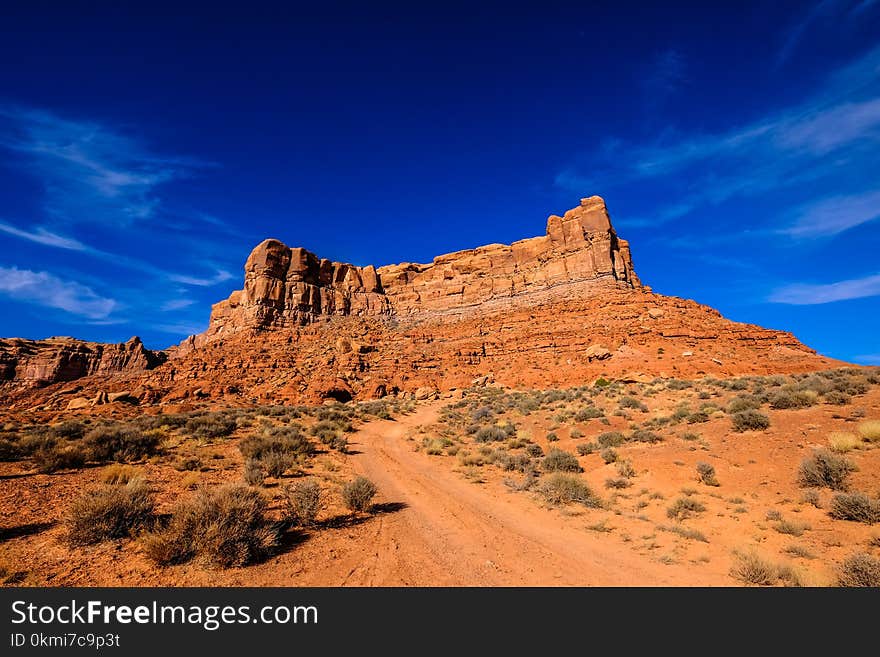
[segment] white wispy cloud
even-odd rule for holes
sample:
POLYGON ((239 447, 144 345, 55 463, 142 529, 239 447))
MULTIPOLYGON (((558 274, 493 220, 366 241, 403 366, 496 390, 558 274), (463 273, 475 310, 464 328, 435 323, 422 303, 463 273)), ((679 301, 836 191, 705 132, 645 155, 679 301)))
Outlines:
POLYGON ((776 65, 779 66, 783 64, 790 58, 806 35, 820 19, 833 13, 844 6, 852 3, 847 0, 822 0, 815 3, 808 10, 799 10, 797 19, 784 31, 784 39, 776 57, 776 65))
POLYGON ((0 147, 20 157, 23 163, 42 183, 45 194, 45 210, 50 217, 67 225, 77 223, 123 225, 154 218, 161 204, 155 190, 161 185, 190 175, 205 164, 192 159, 160 157, 153 154, 140 142, 105 125, 94 122, 67 119, 43 110, 2 105, 0 109, 0 147))
POLYGON ((207 323, 202 324, 194 323, 173 323, 169 324, 162 323, 152 325, 152 328, 157 331, 173 335, 181 335, 185 336, 194 335, 203 332, 207 327, 207 323))
MULTIPOLYGON (((814 95, 804 102, 771 112, 750 122, 720 132, 684 135, 668 129, 648 144, 628 144, 619 140, 609 140, 581 161, 562 170, 555 177, 556 185, 582 194, 647 181, 668 181, 677 192, 669 195, 670 201, 659 203, 649 222, 661 224, 732 199, 755 197, 766 193, 822 180, 846 170, 866 171, 880 166, 880 47, 828 75, 814 95)), ((875 184, 852 194, 851 219, 853 226, 864 222, 856 220, 866 212, 858 207, 858 198, 870 199, 880 188, 878 179, 875 184)), ((809 217, 803 216, 795 222, 799 227, 809 226, 809 217)), ((791 235, 807 236, 811 230, 787 231, 791 235)), ((825 234, 816 229, 811 236, 825 234)))
POLYGON ((847 280, 826 284, 804 284, 800 283, 785 286, 774 291, 769 298, 770 302, 795 305, 815 305, 860 298, 880 296, 880 273, 860 278, 847 280))
POLYGON ((880 365, 880 353, 876 354, 868 354, 858 355, 853 358, 854 362, 860 363, 866 365, 880 365))
POLYGON ((44 271, 35 271, 13 267, 0 267, 0 292, 14 299, 43 306, 62 310, 75 315, 95 320, 106 319, 117 306, 117 302, 110 298, 100 296, 92 289, 75 281, 65 280, 44 271))
POLYGON ((189 307, 195 303, 195 301, 190 299, 181 298, 167 301, 160 306, 160 311, 167 312, 178 310, 189 307))
POLYGON ((214 276, 206 278, 177 274, 168 274, 169 280, 179 283, 187 285, 204 287, 216 285, 234 278, 232 274, 225 270, 218 269, 214 276))
POLYGON ((862 194, 830 197, 809 205, 803 209, 797 221, 781 232, 797 237, 810 237, 835 235, 849 229, 880 218, 880 190, 872 190, 862 194))
POLYGON ((48 246, 67 250, 80 251, 88 250, 87 246, 78 240, 60 235, 43 227, 38 226, 29 231, 4 222, 0 222, 0 232, 8 234, 26 240, 48 246))

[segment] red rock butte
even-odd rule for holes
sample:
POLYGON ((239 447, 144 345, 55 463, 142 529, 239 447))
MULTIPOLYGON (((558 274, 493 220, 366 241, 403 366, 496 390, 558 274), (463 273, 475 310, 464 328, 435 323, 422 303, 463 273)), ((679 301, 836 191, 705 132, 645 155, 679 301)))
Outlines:
POLYGON ((164 404, 196 399, 245 404, 376 398, 391 394, 428 398, 464 386, 493 383, 516 387, 561 387, 588 384, 600 376, 629 380, 648 380, 656 376, 694 377, 799 372, 840 366, 840 362, 818 355, 788 333, 730 321, 714 310, 690 300, 656 294, 641 283, 634 270, 629 244, 617 236, 602 198, 593 195, 568 212, 548 217, 545 235, 504 245, 494 244, 438 256, 431 263, 360 267, 323 259, 305 249, 269 239, 254 248, 244 266, 244 287, 213 306, 207 330, 165 351, 150 352, 136 339, 120 345, 102 345, 69 339, 0 341, 0 398, 16 407, 48 410, 86 408, 122 403, 164 404))
POLYGON ((213 307, 210 325, 203 339, 213 339, 245 328, 266 327, 278 328, 306 324, 326 315, 380 316, 463 311, 481 308, 486 302, 545 292, 561 286, 586 286, 601 281, 632 288, 641 286, 633 268, 628 242, 617 238, 603 200, 598 196, 582 199, 579 206, 560 216, 550 215, 545 236, 521 240, 510 245, 494 244, 438 256, 429 264, 406 263, 379 267, 361 267, 320 258, 301 247, 290 248, 276 239, 265 240, 252 251, 245 265, 245 287, 213 307))

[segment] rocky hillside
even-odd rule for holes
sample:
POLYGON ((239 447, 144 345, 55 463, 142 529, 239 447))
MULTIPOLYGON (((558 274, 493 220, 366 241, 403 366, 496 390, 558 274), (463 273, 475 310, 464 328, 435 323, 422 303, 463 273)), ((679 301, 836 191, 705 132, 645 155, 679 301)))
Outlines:
POLYGON ((590 197, 562 216, 550 215, 545 236, 437 256, 432 263, 358 267, 322 259, 304 249, 268 239, 254 249, 245 263, 244 287, 213 307, 209 329, 165 353, 148 352, 136 338, 124 345, 98 345, 73 341, 3 341, 0 350, 0 393, 15 407, 57 409, 101 405, 125 391, 124 400, 150 404, 205 399, 244 404, 376 398, 391 394, 430 398, 450 389, 491 382, 512 386, 546 387, 576 385, 602 376, 634 380, 667 377, 727 376, 807 371, 839 366, 840 362, 820 356, 787 333, 734 322, 693 301, 654 294, 635 274, 628 243, 616 235, 601 197, 590 197), (77 378, 75 389, 64 383, 77 378))

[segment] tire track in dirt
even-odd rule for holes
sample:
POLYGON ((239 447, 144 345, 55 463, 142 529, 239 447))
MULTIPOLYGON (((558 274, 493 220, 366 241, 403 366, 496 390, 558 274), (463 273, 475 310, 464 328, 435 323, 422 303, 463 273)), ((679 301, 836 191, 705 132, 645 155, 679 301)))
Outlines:
MULTIPOLYGON (((445 461, 416 451, 406 438, 415 428, 435 422, 442 403, 421 405, 415 413, 392 420, 370 422, 353 437, 358 453, 352 457, 357 468, 377 484, 382 501, 405 504, 405 509, 384 515, 375 544, 369 548, 372 559, 365 559, 346 584, 400 585, 529 586, 581 585, 618 586, 684 585, 697 583, 687 565, 663 565, 584 529, 584 517, 563 517, 557 512, 539 507, 528 495, 472 484, 450 469, 445 461)), ((724 583, 705 581, 705 572, 699 584, 724 583)))

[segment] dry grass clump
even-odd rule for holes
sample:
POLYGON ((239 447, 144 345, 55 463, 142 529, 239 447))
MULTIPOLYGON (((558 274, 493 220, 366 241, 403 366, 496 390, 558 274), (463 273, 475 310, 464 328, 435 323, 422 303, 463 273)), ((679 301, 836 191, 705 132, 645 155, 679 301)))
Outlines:
POLYGON ((62 443, 46 445, 36 450, 31 457, 35 467, 39 473, 48 474, 63 470, 83 468, 87 460, 87 454, 79 445, 62 443))
POLYGON ((355 512, 366 512, 370 510, 372 505, 372 500, 377 492, 375 484, 365 477, 359 476, 344 485, 342 489, 343 502, 350 511, 355 512))
POLYGON ((847 481, 851 473, 857 470, 857 466, 847 458, 837 455, 826 449, 815 450, 812 456, 802 461, 799 467, 798 476, 798 481, 801 486, 811 488, 827 487, 833 490, 845 490, 848 485, 847 481))
POLYGON ((681 497, 672 504, 667 510, 667 516, 678 520, 682 520, 691 517, 696 514, 705 511, 706 507, 699 501, 690 497, 681 497))
POLYGON ((857 448, 861 445, 861 441, 860 437, 852 433, 846 432, 833 432, 829 434, 828 440, 829 448, 833 451, 839 453, 845 453, 857 448))
POLYGON ((698 462, 696 465, 696 470, 702 483, 706 485, 716 487, 720 485, 716 477, 715 468, 710 464, 703 462, 698 462))
POLYGON ((87 491, 73 502, 65 521, 68 530, 67 541, 72 546, 90 545, 104 541, 126 537, 148 526, 152 522, 155 503, 151 492, 144 479, 136 478, 123 485, 108 485, 87 491))
POLYGON ((754 553, 736 554, 736 561, 730 572, 731 576, 746 584, 761 586, 773 586, 781 583, 785 586, 791 586, 798 587, 806 585, 801 574, 789 565, 781 564, 775 564, 754 553))
POLYGON ((537 488, 538 492, 548 504, 557 505, 563 505, 571 503, 579 503, 585 506, 595 508, 600 506, 601 502, 593 493, 585 481, 578 475, 561 472, 556 472, 542 478, 537 488))
POLYGON ((111 485, 123 485, 128 483, 139 476, 141 471, 137 468, 126 464, 112 464, 107 466, 101 471, 100 478, 103 483, 111 485))
POLYGON ((288 514, 293 521, 303 526, 313 525, 322 506, 320 485, 313 479, 305 479, 293 483, 284 488, 287 501, 288 514))
POLYGON ((201 489, 194 497, 177 504, 165 529, 145 536, 144 545, 147 556, 160 565, 182 563, 196 559, 208 565, 219 567, 238 567, 259 561, 269 554, 278 542, 278 530, 265 516, 267 502, 259 492, 240 485, 227 485, 213 490, 201 489))
POLYGON ((731 415, 732 427, 734 431, 739 432, 764 430, 770 427, 770 418, 756 410, 742 410, 731 415))
POLYGON ((153 431, 144 431, 132 426, 105 425, 97 427, 86 433, 83 439, 84 446, 91 460, 102 461, 128 462, 143 459, 158 452, 160 439, 159 434, 153 431))
POLYGON ((859 434, 865 441, 872 442, 880 441, 880 420, 867 420, 869 421, 864 421, 859 424, 858 429, 859 434))
POLYGON ((559 471, 568 472, 581 472, 582 469, 575 455, 557 448, 550 448, 547 454, 542 461, 542 468, 547 472, 555 472, 559 471))
POLYGON ((841 564, 838 574, 838 585, 842 587, 880 587, 880 559, 867 554, 857 554, 849 557, 841 564))
POLYGON ((835 494, 832 499, 829 514, 832 518, 872 524, 880 522, 880 499, 875 499, 861 492, 835 494))

